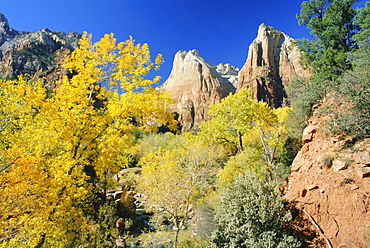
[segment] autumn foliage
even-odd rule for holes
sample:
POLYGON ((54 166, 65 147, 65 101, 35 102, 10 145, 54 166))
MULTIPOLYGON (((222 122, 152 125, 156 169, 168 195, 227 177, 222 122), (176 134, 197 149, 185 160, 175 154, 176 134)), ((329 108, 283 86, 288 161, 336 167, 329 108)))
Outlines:
POLYGON ((253 99, 249 89, 242 89, 237 93, 224 98, 220 102, 210 106, 209 114, 213 117, 210 121, 203 122, 200 126, 202 131, 201 135, 210 142, 221 145, 227 154, 231 157, 224 169, 219 172, 220 183, 231 182, 236 175, 247 170, 255 172, 261 175, 269 174, 273 175, 276 171, 278 154, 282 148, 283 144, 288 132, 286 122, 292 109, 288 107, 275 109, 271 108, 264 102, 253 99))
POLYGON ((152 68, 157 68, 162 62, 161 56, 156 57, 154 64, 151 60, 148 45, 135 44, 133 38, 118 44, 112 34, 106 35, 98 42, 92 43, 90 34, 85 33, 80 41, 80 47, 64 60, 64 65, 74 77, 66 77, 59 83, 59 87, 50 92, 40 82, 27 80, 24 76, 14 81, 1 80, 0 85, 0 195, 0 247, 69 247, 78 243, 79 235, 82 229, 88 229, 92 222, 93 205, 99 198, 109 174, 113 173, 126 166, 124 152, 135 140, 135 132, 144 132, 153 131, 163 124, 175 129, 176 124, 166 107, 170 101, 169 96, 150 87, 159 81, 159 76, 151 80, 145 78, 152 68))
POLYGON ((264 103, 253 99, 248 90, 243 90, 210 107, 211 120, 202 124, 199 134, 165 135, 154 134, 162 124, 175 131, 177 124, 166 106, 173 101, 166 93, 155 90, 152 85, 158 83, 159 77, 149 80, 147 76, 151 69, 156 69, 162 62, 161 56, 156 57, 155 62, 151 61, 148 45, 135 44, 133 38, 119 44, 111 34, 94 43, 86 32, 80 42, 80 47, 64 60, 64 66, 70 73, 51 91, 44 87, 40 81, 33 81, 23 77, 13 81, 5 80, 0 81, 0 192, 0 247, 74 247, 85 245, 105 247, 110 242, 109 247, 119 237, 115 228, 115 207, 107 204, 106 193, 114 175, 134 159, 141 168, 141 175, 134 184, 137 190, 145 195, 144 204, 153 213, 151 221, 159 231, 167 232, 165 223, 169 222, 174 231, 172 241, 174 247, 184 243, 179 234, 190 225, 189 220, 193 218, 199 202, 214 198, 216 188, 221 188, 233 181, 238 174, 249 170, 262 176, 274 174, 278 154, 287 133, 285 123, 291 108, 272 109, 264 103))

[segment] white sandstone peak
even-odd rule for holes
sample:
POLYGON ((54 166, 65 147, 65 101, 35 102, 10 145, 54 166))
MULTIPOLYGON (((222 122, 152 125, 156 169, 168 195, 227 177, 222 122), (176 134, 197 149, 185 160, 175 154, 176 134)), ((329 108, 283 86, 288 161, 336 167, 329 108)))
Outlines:
POLYGON ((238 73, 240 69, 238 67, 234 66, 229 63, 219 63, 219 64, 215 66, 216 71, 222 75, 238 75, 238 73))
MULTIPOLYGON (((176 101, 176 103, 171 105, 170 107, 172 111, 178 113, 178 119, 182 127, 182 131, 186 131, 198 126, 202 122, 210 119, 208 112, 208 106, 217 102, 231 93, 229 92, 235 93, 235 88, 226 77, 216 70, 217 66, 212 65, 201 56, 198 50, 193 49, 188 51, 181 51, 177 52, 174 59, 173 66, 170 76, 160 88, 171 94, 176 101)), ((223 72, 232 72, 234 67, 227 65, 219 66, 219 70, 223 72)))

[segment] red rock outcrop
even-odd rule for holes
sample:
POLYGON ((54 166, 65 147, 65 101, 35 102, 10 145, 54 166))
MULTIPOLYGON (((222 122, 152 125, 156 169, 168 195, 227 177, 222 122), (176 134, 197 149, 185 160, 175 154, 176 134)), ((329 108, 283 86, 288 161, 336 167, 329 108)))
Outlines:
POLYGON ((330 115, 318 115, 320 107, 310 119, 309 124, 303 134, 302 141, 304 145, 296 157, 291 167, 291 174, 288 179, 284 197, 287 201, 293 203, 300 212, 299 218, 304 219, 312 224, 309 229, 319 234, 323 244, 314 243, 309 247, 369 247, 370 243, 370 138, 349 146, 350 140, 344 140, 326 135, 323 127, 326 120, 330 119, 330 115))
POLYGON ((175 56, 171 73, 169 77, 163 85, 158 88, 164 90, 171 94, 176 101, 176 103, 171 105, 170 107, 172 111, 178 113, 178 120, 181 126, 182 126, 181 131, 187 131, 198 126, 202 122, 210 119, 208 112, 209 105, 214 104, 230 94, 235 92, 235 88, 227 79, 223 78, 221 74, 216 71, 215 67, 204 59, 197 50, 193 50, 189 51, 179 51, 175 56))
POLYGON ((300 53, 293 43, 293 39, 281 32, 264 24, 260 24, 258 31, 258 37, 249 45, 248 57, 238 76, 238 83, 237 90, 244 88, 250 88, 254 97, 259 100, 267 102, 272 107, 280 107, 285 105, 286 98, 285 89, 289 82, 297 76, 309 76, 309 70, 304 70, 300 63, 300 53))

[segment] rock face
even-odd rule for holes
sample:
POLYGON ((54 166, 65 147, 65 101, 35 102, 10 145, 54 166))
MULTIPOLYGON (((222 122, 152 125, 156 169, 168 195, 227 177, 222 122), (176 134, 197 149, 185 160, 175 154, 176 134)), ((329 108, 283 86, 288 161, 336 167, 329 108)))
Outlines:
POLYGON ((224 78, 227 79, 236 89, 238 82, 238 75, 240 70, 238 67, 232 66, 232 65, 228 63, 224 64, 225 63, 219 63, 218 65, 214 66, 213 66, 218 73, 224 78))
POLYGON ((250 88, 254 97, 259 100, 265 101, 272 107, 280 107, 285 105, 286 97, 284 88, 289 84, 289 82, 297 76, 309 76, 309 71, 303 69, 299 62, 300 56, 298 49, 294 47, 292 38, 283 33, 271 27, 261 24, 258 30, 258 36, 249 47, 248 57, 238 76, 238 83, 237 90, 244 88, 250 88))
POLYGON ((74 32, 70 33, 67 33, 59 31, 53 32, 46 28, 42 30, 33 32, 23 31, 18 31, 10 28, 7 18, 2 14, 0 12, 0 77, 5 78, 13 78, 26 73, 33 75, 35 73, 40 76, 47 76, 51 73, 57 71, 55 68, 58 59, 64 54, 68 54, 76 48, 78 47, 78 41, 82 35, 74 32))
MULTIPOLYGON (((320 108, 315 111, 316 115, 310 118, 308 127, 305 129, 302 141, 304 145, 296 157, 291 167, 291 174, 288 179, 284 198, 295 205, 296 209, 301 213, 296 219, 305 219, 307 223, 312 223, 308 229, 315 231, 322 240, 323 246, 315 242, 309 247, 329 247, 329 243, 334 247, 369 247, 370 220, 370 139, 361 141, 350 147, 351 140, 342 140, 327 136, 323 128, 325 120, 329 119, 330 115, 319 115, 320 108)), ((297 226, 302 226, 301 220, 297 226)), ((324 103, 322 108, 328 105, 324 103)))
POLYGON ((223 75, 228 75, 235 74, 236 68, 229 65, 221 65, 215 66, 206 61, 196 49, 189 51, 181 51, 177 52, 174 59, 173 66, 170 76, 166 81, 159 89, 167 91, 172 95, 176 102, 170 106, 171 110, 178 114, 178 119, 182 127, 180 131, 187 131, 198 126, 202 122, 210 119, 208 112, 208 108, 210 104, 214 104, 230 94, 235 92, 235 88, 223 75), (224 74, 217 73, 216 68, 224 74))

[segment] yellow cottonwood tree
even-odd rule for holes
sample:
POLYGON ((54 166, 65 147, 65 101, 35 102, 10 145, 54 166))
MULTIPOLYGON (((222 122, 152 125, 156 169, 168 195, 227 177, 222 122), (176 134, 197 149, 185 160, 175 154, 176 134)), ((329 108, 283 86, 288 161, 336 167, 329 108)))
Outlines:
POLYGON ((212 117, 211 121, 203 122, 200 126, 201 131, 200 135, 204 137, 210 142, 221 144, 228 153, 233 156, 237 155, 238 158, 231 159, 225 167, 220 173, 222 183, 234 178, 236 174, 248 168, 247 162, 251 165, 252 169, 256 172, 266 173, 275 169, 276 151, 282 147, 284 139, 287 133, 287 129, 285 123, 292 108, 287 108, 272 109, 264 102, 253 99, 249 89, 242 89, 237 93, 229 96, 221 100, 221 102, 211 105, 209 113, 212 117), (245 163, 245 167, 241 166, 241 163, 245 163))
MULTIPOLYGON (((198 199, 204 196, 201 188, 206 189, 209 182, 210 177, 214 176, 214 169, 218 162, 219 155, 214 147, 208 146, 195 137, 188 136, 184 144, 165 149, 158 149, 153 152, 146 155, 139 161, 142 168, 142 172, 138 182, 138 190, 147 196, 146 204, 153 210, 155 223, 160 227, 164 219, 171 221, 175 232, 175 236, 173 240, 173 247, 177 247, 177 241, 180 230, 186 228, 188 219, 192 217, 192 214, 198 199)), ((181 136, 176 139, 184 138, 181 136)))
POLYGON ((154 90, 151 86, 158 81, 159 77, 149 80, 145 78, 151 69, 156 68, 162 63, 161 55, 155 59, 155 63, 151 62, 148 45, 135 44, 132 38, 124 42, 117 43, 112 34, 106 35, 98 42, 93 43, 89 34, 85 33, 80 41, 80 46, 64 62, 64 67, 70 71, 72 77, 65 77, 51 94, 38 82, 31 82, 24 78, 14 81, 0 81, 0 195, 0 247, 70 247, 77 243, 81 228, 89 228, 97 191, 102 189, 98 185, 104 185, 107 176, 125 166, 123 151, 133 144, 135 137, 134 133, 152 131, 161 125, 166 125, 173 129, 177 125, 166 107, 171 101, 169 96, 154 90))

